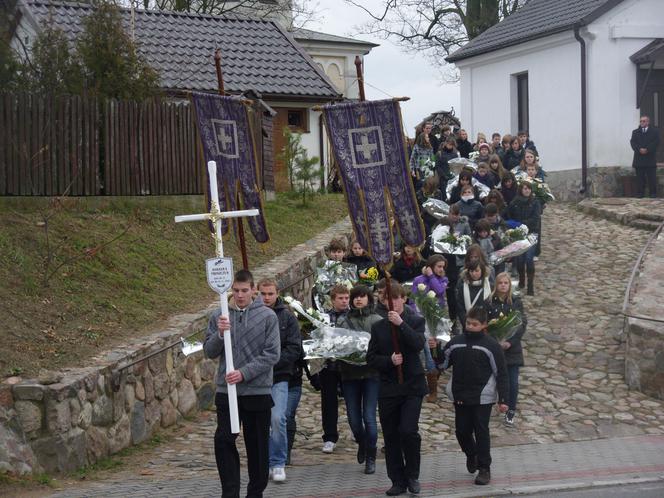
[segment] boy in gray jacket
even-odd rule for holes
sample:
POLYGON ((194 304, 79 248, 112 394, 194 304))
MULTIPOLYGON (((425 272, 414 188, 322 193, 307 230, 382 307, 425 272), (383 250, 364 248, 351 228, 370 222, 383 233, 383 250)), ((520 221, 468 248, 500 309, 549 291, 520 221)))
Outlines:
POLYGON ((239 415, 246 447, 249 479, 246 497, 261 498, 268 482, 269 456, 269 434, 272 403, 273 366, 278 362, 280 355, 280 340, 278 320, 274 312, 263 304, 259 295, 254 298, 254 283, 252 274, 247 269, 236 272, 232 286, 233 299, 229 306, 229 317, 221 316, 220 310, 214 312, 210 318, 204 344, 204 352, 209 359, 219 358, 216 395, 217 425, 214 439, 216 460, 222 486, 222 498, 240 498, 240 459, 235 442, 237 435, 231 433, 227 386, 236 383, 237 389, 239 415), (230 329, 233 334, 233 358, 236 369, 226 375, 223 333, 230 329))

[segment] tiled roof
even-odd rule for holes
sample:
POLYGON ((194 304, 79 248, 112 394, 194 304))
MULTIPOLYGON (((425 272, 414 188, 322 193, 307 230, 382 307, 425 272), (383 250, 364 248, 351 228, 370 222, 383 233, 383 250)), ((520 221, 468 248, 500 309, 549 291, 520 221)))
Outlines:
POLYGON ((323 42, 346 44, 363 45, 374 47, 380 46, 378 44, 353 38, 344 37, 310 30, 302 28, 300 28, 292 32, 293 37, 297 40, 323 42))
POLYGON ((469 42, 445 59, 449 62, 453 62, 468 58, 571 29, 576 25, 586 25, 618 4, 623 0, 531 0, 521 8, 498 24, 493 26, 469 42))
MULTIPOLYGON (((136 10, 134 31, 139 51, 159 73, 162 87, 171 90, 216 91, 217 83, 213 57, 216 47, 221 49, 225 89, 233 94, 254 89, 265 97, 305 97, 311 99, 327 100, 340 97, 330 82, 293 38, 272 21, 233 17, 207 16, 173 12, 136 10)), ((27 0, 28 9, 42 26, 51 15, 55 24, 63 29, 73 41, 82 30, 82 21, 93 10, 89 4, 34 0, 27 0)), ((131 11, 123 8, 122 13, 127 32, 131 32, 131 11)))

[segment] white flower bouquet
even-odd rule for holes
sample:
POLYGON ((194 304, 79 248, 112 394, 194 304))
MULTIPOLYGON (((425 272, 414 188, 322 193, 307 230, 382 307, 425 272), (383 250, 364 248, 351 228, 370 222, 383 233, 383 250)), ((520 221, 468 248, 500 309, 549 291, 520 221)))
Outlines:
POLYGON ((423 179, 433 176, 436 172, 435 165, 435 156, 431 156, 426 158, 422 157, 420 160, 419 169, 423 179))
POLYGON ((431 248, 434 253, 444 254, 465 255, 469 246, 471 245, 472 241, 471 237, 467 235, 462 235, 458 236, 450 231, 450 227, 446 225, 439 225, 434 228, 431 237, 431 248))
POLYGON ((447 316, 446 308, 441 307, 434 290, 426 290, 427 286, 421 282, 411 295, 419 312, 425 319, 425 327, 427 336, 434 337, 439 341, 446 342, 450 341, 450 334, 452 326, 452 322, 447 316))
POLYGON ((492 265, 497 265, 511 258, 516 257, 524 253, 533 246, 537 244, 538 236, 537 234, 529 234, 524 238, 510 243, 510 244, 503 248, 493 252, 489 257, 489 263, 492 265))
POLYGON ((518 241, 526 239, 529 233, 529 230, 527 226, 523 224, 516 227, 508 229, 501 234, 501 241, 503 246, 507 246, 512 243, 518 241))
POLYGON ((432 198, 428 198, 422 205, 423 209, 429 214, 435 218, 441 220, 449 214, 449 205, 443 201, 438 199, 432 198))
POLYGON ((366 355, 371 335, 367 332, 334 327, 326 325, 314 330, 311 335, 311 339, 303 341, 303 346, 307 360, 316 359, 333 359, 356 365, 366 365, 366 355))
POLYGON ((314 298, 317 308, 321 311, 331 308, 331 302, 329 297, 329 293, 334 286, 340 284, 350 289, 352 288, 357 279, 357 267, 353 264, 343 262, 328 260, 323 266, 317 269, 317 276, 314 284, 315 298, 314 298))
POLYGON ((295 313, 307 319, 316 327, 330 326, 330 318, 328 314, 320 312, 315 309, 310 307, 305 311, 304 307, 301 302, 295 299, 291 296, 285 296, 284 300, 295 313))

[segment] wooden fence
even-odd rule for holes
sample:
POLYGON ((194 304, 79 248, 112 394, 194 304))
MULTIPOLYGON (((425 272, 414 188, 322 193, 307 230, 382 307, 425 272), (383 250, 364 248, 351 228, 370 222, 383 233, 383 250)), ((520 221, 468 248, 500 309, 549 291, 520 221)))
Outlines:
POLYGON ((141 102, 106 100, 77 96, 50 97, 27 94, 1 94, 0 99, 0 195, 48 196, 61 195, 83 196, 94 195, 169 195, 202 193, 205 180, 202 154, 192 109, 188 102, 172 102, 155 99, 141 102))

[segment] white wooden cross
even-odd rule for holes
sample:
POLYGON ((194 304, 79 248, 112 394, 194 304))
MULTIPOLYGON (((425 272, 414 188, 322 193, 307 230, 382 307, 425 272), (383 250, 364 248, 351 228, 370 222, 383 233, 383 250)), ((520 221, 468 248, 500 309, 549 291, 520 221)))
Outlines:
MULTIPOLYGON (((219 259, 223 257, 222 222, 223 218, 234 218, 260 215, 257 209, 221 212, 219 204, 217 181, 217 169, 215 161, 209 161, 208 166, 210 189, 210 213, 176 216, 175 223, 206 220, 213 223, 215 231, 216 254, 219 259)), ((236 385, 228 384, 228 394, 231 428, 231 432, 235 434, 239 433, 240 427, 238 410, 236 385)), ((235 370, 233 362, 231 330, 227 330, 223 333, 226 368, 227 374, 235 370)), ((227 291, 220 293, 221 316, 229 317, 227 291)))

